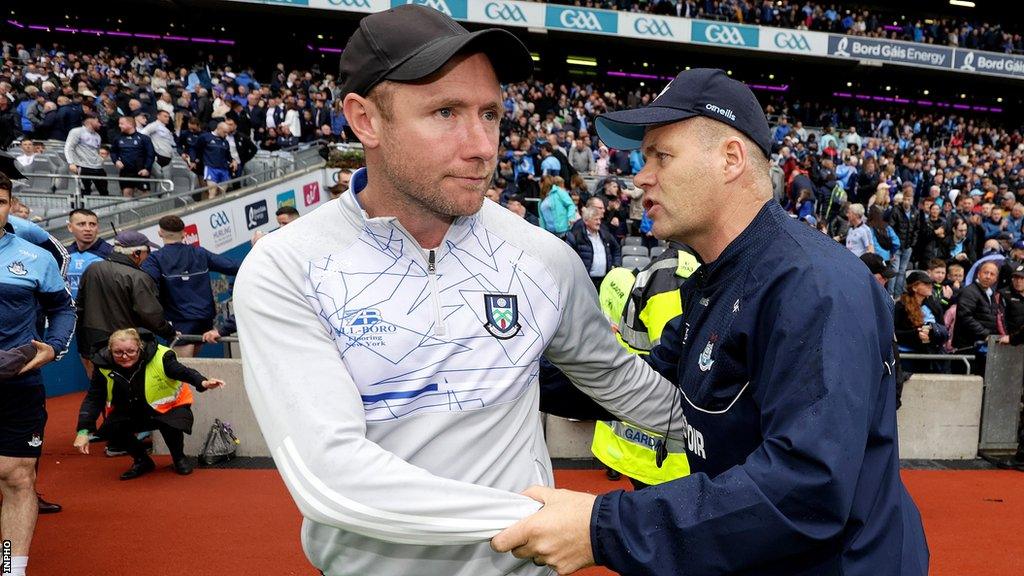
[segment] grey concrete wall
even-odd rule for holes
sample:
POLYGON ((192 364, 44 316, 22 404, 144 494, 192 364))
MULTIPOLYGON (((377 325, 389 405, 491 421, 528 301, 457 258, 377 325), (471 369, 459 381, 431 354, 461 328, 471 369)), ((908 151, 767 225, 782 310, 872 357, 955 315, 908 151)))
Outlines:
MULTIPOLYGON (((182 358, 183 363, 197 370, 207 377, 221 379, 227 383, 226 387, 207 391, 200 394, 194 394, 194 403, 192 407, 195 418, 192 435, 185 437, 185 454, 191 456, 197 456, 200 452, 215 418, 230 424, 236 435, 241 442, 237 452, 237 456, 270 456, 266 443, 260 431, 246 394, 243 381, 241 360, 234 359, 182 358)), ((166 454, 167 450, 159 433, 154 433, 154 453, 166 454)))
POLYGON ((551 458, 592 458, 591 448, 594 428, 594 421, 573 421, 550 415, 544 415, 545 421, 545 435, 551 458))
MULTIPOLYGON (((976 457, 979 436, 983 385, 981 378, 977 376, 916 374, 906 383, 903 394, 903 405, 898 413, 901 459, 970 459, 976 457)), ((226 388, 196 394, 193 408, 195 423, 192 436, 186 436, 185 453, 193 457, 199 453, 215 417, 230 423, 241 441, 238 456, 270 456, 246 395, 242 375, 241 361, 237 359, 198 359, 182 360, 208 377, 221 379, 228 383, 226 388)), ((551 458, 589 458, 594 424, 590 422, 575 422, 546 414, 544 424, 551 458)), ((158 454, 166 454, 166 449, 159 434, 155 434, 154 449, 158 454)))
POLYGON ((898 412, 900 457, 906 459, 971 459, 977 456, 980 427, 983 381, 980 376, 925 374, 914 374, 905 384, 902 397, 902 406, 898 412))

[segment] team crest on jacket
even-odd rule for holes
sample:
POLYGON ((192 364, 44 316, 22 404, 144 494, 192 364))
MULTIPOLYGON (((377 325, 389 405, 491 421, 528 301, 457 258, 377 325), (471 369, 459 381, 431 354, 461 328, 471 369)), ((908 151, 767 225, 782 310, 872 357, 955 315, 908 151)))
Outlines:
POLYGON ((484 325, 485 329, 494 337, 500 339, 508 339, 518 334, 521 328, 518 315, 517 296, 504 294, 485 294, 485 316, 488 320, 484 325))
POLYGON ((7 269, 13 274, 17 276, 24 276, 28 273, 24 265, 21 261, 15 261, 8 265, 7 269))
POLYGON ((26 443, 31 447, 36 448, 42 445, 43 442, 39 434, 33 434, 31 440, 26 443))
POLYGON ((706 346, 699 357, 698 366, 700 370, 704 372, 708 371, 712 368, 714 361, 711 357, 714 345, 717 339, 717 334, 712 333, 706 346))

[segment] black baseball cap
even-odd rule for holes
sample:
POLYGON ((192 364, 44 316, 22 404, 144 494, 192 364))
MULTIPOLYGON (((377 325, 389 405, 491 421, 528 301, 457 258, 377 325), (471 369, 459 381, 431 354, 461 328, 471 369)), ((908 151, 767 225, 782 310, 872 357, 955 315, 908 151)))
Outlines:
POLYGON ((919 270, 914 270, 907 275, 906 280, 905 289, 909 292, 912 286, 919 283, 934 284, 932 279, 926 272, 919 270))
POLYGON ((605 113, 597 118, 596 126, 599 137, 609 147, 623 150, 640 149, 646 129, 651 126, 666 124, 700 116, 724 123, 746 135, 760 148, 766 157, 770 157, 771 137, 767 119, 759 102, 747 86, 731 78, 721 69, 700 68, 683 71, 667 85, 658 97, 646 107, 605 113))
POLYGON ((527 79, 533 71, 533 63, 528 50, 518 38, 506 30, 492 28, 471 33, 448 16, 436 10, 415 4, 403 5, 364 17, 355 33, 350 38, 341 57, 339 75, 343 95, 352 92, 364 96, 382 80, 409 82, 425 78, 440 69, 455 55, 473 48, 488 55, 500 83, 513 82, 527 79))
POLYGON ((879 274, 887 279, 891 279, 896 275, 896 271, 892 267, 888 266, 882 258, 878 254, 872 253, 864 253, 859 257, 868 268, 872 274, 879 274))

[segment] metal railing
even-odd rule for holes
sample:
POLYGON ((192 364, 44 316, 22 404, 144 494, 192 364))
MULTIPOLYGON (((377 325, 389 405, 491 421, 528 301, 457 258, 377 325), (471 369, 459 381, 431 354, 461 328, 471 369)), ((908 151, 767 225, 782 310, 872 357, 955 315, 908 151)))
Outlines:
MULTIPOLYGON (((101 229, 109 229, 112 225, 118 228, 135 226, 147 219, 177 208, 204 206, 208 202, 220 202, 227 198, 233 199, 237 196, 238 189, 205 201, 193 202, 193 196, 207 191, 208 187, 204 184, 186 191, 173 193, 166 195, 151 195, 147 198, 153 201, 145 206, 137 206, 114 210, 100 216, 101 229)), ((319 168, 325 162, 319 156, 307 157, 296 155, 284 161, 276 162, 272 156, 261 156, 261 162, 274 164, 262 170, 243 174, 236 178, 221 183, 217 186, 225 190, 235 185, 245 188, 266 183, 289 174, 295 174, 307 171, 314 167, 319 168)), ((39 224, 60 241, 67 240, 70 236, 66 226, 66 215, 49 217, 39 224)))
MULTIPOLYGON (((170 343, 170 347, 172 347, 183 344, 199 344, 204 343, 202 335, 188 334, 180 334, 170 343)), ((217 340, 216 344, 238 343, 239 341, 237 336, 223 336, 217 340)))
MULTIPOLYGON (((56 179, 71 179, 75 181, 75 190, 73 194, 67 195, 61 194, 70 200, 72 208, 83 207, 82 200, 82 179, 107 181, 152 183, 159 184, 163 193, 173 191, 174 185, 173 180, 164 178, 105 176, 99 176, 75 174, 70 173, 21 173, 27 177, 34 177, 56 179)), ((95 207, 93 208, 102 208, 118 204, 121 201, 135 199, 140 197, 108 197, 115 201, 108 205, 95 207)))
POLYGON ((932 354, 904 353, 900 352, 900 360, 942 361, 947 362, 962 361, 966 368, 967 374, 971 374, 971 361, 976 360, 975 355, 961 354, 932 354))

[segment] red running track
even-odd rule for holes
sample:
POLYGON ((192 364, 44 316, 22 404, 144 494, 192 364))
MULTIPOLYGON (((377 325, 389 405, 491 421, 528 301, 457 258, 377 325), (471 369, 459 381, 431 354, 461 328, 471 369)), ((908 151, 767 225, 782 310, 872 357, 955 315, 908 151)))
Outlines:
MULTIPOLYGON (((142 478, 124 483, 116 478, 130 464, 126 458, 104 458, 101 448, 84 457, 72 449, 75 419, 82 394, 73 394, 48 400, 50 416, 39 486, 44 495, 66 507, 63 513, 40 517, 30 558, 29 575, 120 576, 238 575, 311 576, 317 574, 302 554, 298 540, 300 517, 275 470, 198 470, 189 477, 177 477, 169 467, 169 457, 157 457, 158 470, 142 478)), ((922 511, 931 550, 933 576, 1020 576, 1024 570, 1024 474, 1010 471, 918 471, 902 472, 909 489, 922 511)), ((602 471, 558 470, 555 476, 560 487, 597 493, 627 487, 625 482, 607 482, 602 471)), ((608 575, 612 572, 598 568, 578 573, 588 576, 608 575)))

